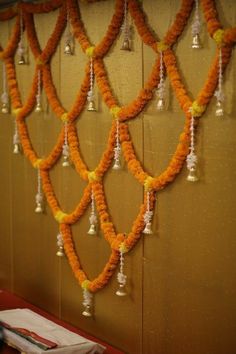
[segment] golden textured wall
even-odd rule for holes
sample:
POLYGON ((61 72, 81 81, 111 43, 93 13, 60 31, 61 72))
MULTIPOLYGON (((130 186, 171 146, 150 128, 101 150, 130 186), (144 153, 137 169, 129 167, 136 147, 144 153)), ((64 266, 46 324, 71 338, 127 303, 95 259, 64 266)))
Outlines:
MULTIPOLYGON (((115 275, 107 287, 95 296, 95 319, 82 317, 82 293, 65 259, 57 259, 56 254, 56 238, 58 227, 48 207, 44 215, 35 215, 36 172, 24 157, 12 154, 13 119, 10 115, 1 115, 0 120, 0 286, 11 290, 35 304, 131 354, 234 354, 236 350, 236 269, 235 265, 236 245, 235 231, 236 227, 235 205, 236 201, 236 162, 235 157, 236 135, 236 58, 234 49, 232 59, 223 78, 226 97, 224 118, 217 118, 214 114, 215 100, 213 99, 200 123, 197 138, 197 152, 199 159, 200 182, 193 184, 186 181, 187 172, 185 167, 174 183, 158 194, 153 225, 154 235, 143 237, 133 251, 125 257, 125 271, 128 276, 128 297, 120 298, 115 295, 117 284, 115 275)), ((157 113, 154 99, 140 116, 129 123, 132 137, 137 154, 150 174, 159 174, 167 165, 176 147, 184 122, 184 116, 168 83, 169 111, 157 113)), ((154 53, 142 43, 134 29, 132 53, 121 51, 122 37, 118 39, 105 61, 111 85, 119 101, 123 105, 134 99, 148 76, 155 59, 154 53)), ((143 189, 129 173, 124 162, 122 171, 108 171, 105 180, 105 190, 112 218, 119 232, 129 232, 143 197, 143 189)), ((195 97, 205 81, 209 67, 215 51, 215 45, 209 37, 204 23, 201 35, 204 48, 198 51, 190 49, 192 16, 189 24, 175 48, 181 73, 190 94, 195 97)), ((77 126, 82 154, 90 170, 95 168, 105 147, 112 119, 98 92, 96 98, 99 109, 97 113, 85 111, 78 120, 77 126)), ((52 60, 54 82, 64 107, 70 109, 81 82, 86 59, 78 45, 74 57, 66 57, 63 53, 63 42, 52 60)), ((74 237, 83 267, 90 277, 94 277, 102 268, 109 255, 109 249, 101 234, 95 237, 87 235, 89 211, 73 229, 74 237)), ((60 129, 60 122, 56 119, 43 94, 44 113, 37 115, 33 113, 27 120, 33 143, 40 156, 45 156, 54 145, 60 129)), ((59 162, 50 174, 63 211, 71 211, 81 197, 84 185, 73 168, 63 168, 59 162)), ((81 14, 91 41, 96 44, 105 32, 114 9, 114 0, 81 5, 81 14)), ((143 0, 143 6, 148 16, 148 21, 161 39, 173 20, 180 4, 178 0, 143 0)), ((36 23, 40 44, 44 46, 57 17, 57 11, 49 14, 36 15, 36 23)), ((236 25, 236 6, 234 0, 216 0, 223 26, 236 25)), ((17 67, 17 75, 23 99, 27 96, 34 68, 34 59, 29 54, 30 65, 17 67)), ((0 42, 5 45, 14 24, 13 20, 8 23, 1 23, 0 42)))

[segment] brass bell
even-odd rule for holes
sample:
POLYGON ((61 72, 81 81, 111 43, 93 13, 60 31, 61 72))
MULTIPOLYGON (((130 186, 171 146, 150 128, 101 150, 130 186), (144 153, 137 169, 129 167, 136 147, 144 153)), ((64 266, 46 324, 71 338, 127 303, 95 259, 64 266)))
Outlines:
POLYGON ((119 159, 115 159, 114 165, 113 165, 112 169, 117 170, 121 169, 120 159, 119 161, 119 159))
POLYGON ((223 106, 221 101, 217 101, 216 105, 216 109, 215 113, 217 117, 220 117, 224 115, 224 111, 223 106))
POLYGON ((198 180, 198 178, 196 174, 196 169, 192 167, 191 169, 190 167, 189 173, 187 177, 187 181, 192 182, 197 182, 198 180))
POLYGON ((39 113, 42 112, 42 107, 40 102, 38 102, 35 109, 35 112, 39 113))
POLYGON ((63 246, 59 246, 59 248, 56 254, 58 257, 62 257, 66 254, 64 254, 64 250, 63 246))
POLYGON ((131 51, 130 44, 130 42, 128 38, 125 38, 123 41, 123 43, 121 49, 122 50, 131 51))
POLYGON ((23 54, 21 54, 18 62, 19 65, 22 65, 26 64, 25 59, 23 54))
POLYGON ((91 310, 89 305, 87 305, 86 304, 85 309, 82 313, 83 316, 88 317, 92 317, 92 315, 91 310))
POLYGON ((3 103, 2 106, 1 111, 4 115, 5 114, 9 113, 9 109, 7 103, 3 103))
POLYGON ((69 167, 70 165, 69 159, 68 156, 64 156, 63 159, 64 159, 62 163, 62 166, 65 167, 69 167))
POLYGON ((147 222, 143 231, 143 234, 150 234, 148 235, 153 234, 151 227, 151 222, 147 222))
POLYGON ((14 143, 13 153, 15 154, 19 154, 20 152, 20 146, 17 142, 15 145, 14 143))
POLYGON ((123 284, 119 284, 119 289, 116 291, 116 295, 122 297, 127 295, 126 291, 125 290, 125 285, 123 284))
POLYGON ((35 213, 42 213, 43 211, 43 209, 41 203, 37 203, 37 205, 35 209, 35 213))
POLYGON ((96 233, 96 228, 95 224, 91 224, 91 225, 87 233, 90 235, 96 235, 97 231, 96 233))
POLYGON ((201 48, 200 40, 199 38, 199 34, 195 34, 193 37, 192 42, 192 47, 193 49, 197 49, 201 48))
POLYGON ((68 55, 72 55, 73 53, 72 54, 72 49, 70 43, 67 43, 65 46, 64 50, 64 54, 68 55))
POLYGON ((165 108, 165 103, 164 98, 159 98, 157 102, 157 110, 159 111, 163 111, 165 108))
POLYGON ((95 104, 93 100, 91 100, 90 102, 89 100, 87 111, 96 111, 95 104))

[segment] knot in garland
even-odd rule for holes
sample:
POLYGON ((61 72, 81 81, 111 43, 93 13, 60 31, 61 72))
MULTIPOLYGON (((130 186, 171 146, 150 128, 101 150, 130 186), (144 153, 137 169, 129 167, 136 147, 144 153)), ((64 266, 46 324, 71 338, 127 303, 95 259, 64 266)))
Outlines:
POLYGON ((81 287, 86 290, 89 290, 89 287, 91 283, 92 282, 88 280, 84 280, 81 284, 81 287))
POLYGON ((200 105, 196 102, 198 101, 193 101, 192 105, 189 110, 194 117, 200 117, 203 113, 205 111, 206 107, 205 105, 200 105))
POLYGON ((213 39, 214 39, 218 46, 219 47, 221 47, 222 46, 224 41, 224 37, 225 31, 223 29, 219 29, 215 31, 213 35, 213 39))
POLYGON ((112 241, 111 246, 112 249, 123 253, 127 253, 129 250, 125 244, 124 242, 125 240, 125 234, 121 233, 117 234, 116 238, 112 241), (122 247, 122 251, 121 249, 122 247))
POLYGON ((60 116, 61 121, 65 123, 68 122, 69 119, 68 114, 66 111, 65 113, 63 113, 61 117, 60 116))
POLYGON ((159 53, 160 53, 168 49, 169 47, 167 44, 162 41, 156 43, 156 48, 159 53))
POLYGON ((54 214, 54 216, 55 218, 58 223, 63 223, 64 219, 64 218, 68 216, 69 215, 65 213, 60 210, 58 211, 54 214))
POLYGON ((95 46, 91 46, 87 48, 85 52, 87 56, 91 58, 92 57, 93 57, 95 46))
POLYGON ((118 106, 114 106, 110 109, 110 113, 114 116, 112 117, 116 119, 119 118, 119 114, 121 110, 122 109, 118 106))
POLYGON ((33 167, 37 169, 41 168, 40 167, 40 165, 43 161, 43 159, 38 159, 33 163, 33 167))
POLYGON ((88 172, 88 179, 90 183, 93 182, 97 182, 101 180, 102 179, 98 176, 97 176, 95 171, 90 171, 92 172, 88 172))
POLYGON ((119 247, 119 251, 124 254, 125 252, 126 254, 129 250, 125 244, 126 243, 122 242, 119 247))
POLYGON ((144 183, 144 187, 146 193, 148 191, 153 188, 151 187, 153 186, 151 186, 154 179, 153 177, 149 176, 145 179, 144 183))

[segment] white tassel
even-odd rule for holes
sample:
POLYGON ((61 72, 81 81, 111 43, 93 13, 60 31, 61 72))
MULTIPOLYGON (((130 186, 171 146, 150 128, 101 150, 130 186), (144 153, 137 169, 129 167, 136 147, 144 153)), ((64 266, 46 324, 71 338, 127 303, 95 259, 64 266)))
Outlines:
POLYGON ((6 70, 6 66, 4 62, 3 63, 3 92, 1 96, 2 107, 1 110, 2 113, 5 114, 9 113, 9 96, 7 90, 6 70))
POLYGON ((67 22, 65 38, 65 42, 64 53, 67 55, 73 55, 73 36, 70 29, 70 21, 68 9, 67 10, 67 22))
POLYGON ((63 257, 65 255, 64 252, 64 245, 63 238, 61 234, 62 233, 58 233, 57 238, 57 242, 58 250, 56 254, 59 257, 63 257))
POLYGON ((197 157, 195 153, 195 145, 194 126, 194 117, 192 114, 191 118, 190 133, 190 151, 186 159, 187 164, 187 168, 189 171, 189 173, 187 177, 187 181, 194 182, 198 181, 198 178, 196 174, 197 157))
POLYGON ((70 157, 70 153, 68 141, 68 124, 66 121, 64 124, 64 141, 62 154, 63 156, 63 161, 62 165, 63 167, 67 167, 70 166, 69 157, 70 157))
POLYGON ((157 89, 157 99, 158 97, 157 106, 157 110, 159 111, 163 111, 165 108, 165 86, 164 69, 163 57, 163 53, 161 50, 160 55, 160 80, 157 89))
POLYGON ((88 234, 91 235, 96 235, 97 231, 96 230, 97 221, 98 223, 95 207, 95 203, 94 194, 92 190, 91 195, 91 213, 89 218, 90 226, 89 231, 88 229, 88 234))
POLYGON ((195 16, 194 21, 192 25, 192 47, 193 49, 197 49, 201 48, 200 39, 199 37, 201 25, 199 15, 199 5, 198 0, 195 0, 195 5, 196 7, 195 12, 195 16))
POLYGON ((119 136, 119 121, 120 120, 116 119, 116 144, 114 150, 114 164, 112 168, 115 170, 117 170, 121 169, 120 154, 121 156, 121 148, 119 136))
POLYGON ((153 211, 150 210, 150 192, 148 191, 146 196, 147 206, 146 211, 144 215, 144 219, 145 227, 143 231, 144 234, 152 234, 153 232, 152 233, 151 223, 153 215, 153 211))
POLYGON ((223 103, 225 98, 224 95, 222 87, 223 79, 222 60, 222 50, 220 47, 219 52, 219 66, 218 83, 218 87, 214 95, 215 95, 217 100, 216 107, 216 116, 221 117, 224 115, 223 103))
POLYGON ((90 58, 90 88, 88 92, 87 98, 88 106, 87 110, 90 111, 96 111, 95 103, 94 92, 94 75, 93 62, 93 58, 90 58))
POLYGON ((19 135, 18 130, 17 124, 16 120, 14 121, 15 127, 15 131, 13 137, 13 153, 15 154, 19 154, 21 151, 21 147, 19 135))
POLYGON ((17 55, 18 53, 19 59, 18 64, 21 65, 27 64, 26 63, 24 55, 25 53, 25 48, 23 42, 23 19, 22 12, 20 12, 20 40, 18 44, 17 55))
POLYGON ((36 205, 35 212, 38 213, 43 213, 43 199, 42 186, 40 173, 40 169, 38 169, 37 174, 37 181, 38 185, 37 189, 37 193, 35 197, 36 205))
POLYGON ((125 288, 126 283, 127 279, 127 277, 124 273, 124 254, 120 249, 120 269, 117 275, 117 278, 119 286, 118 290, 116 291, 116 295, 119 296, 126 296, 127 294, 125 288))
POLYGON ((83 312, 82 313, 83 316, 87 317, 91 317, 92 315, 92 302, 93 296, 89 290, 85 289, 83 289, 83 305, 85 308, 83 312))

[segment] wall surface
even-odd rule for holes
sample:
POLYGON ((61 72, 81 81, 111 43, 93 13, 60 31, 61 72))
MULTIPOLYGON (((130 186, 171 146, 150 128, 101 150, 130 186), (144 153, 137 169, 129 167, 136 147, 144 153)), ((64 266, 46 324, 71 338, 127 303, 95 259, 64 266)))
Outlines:
MULTIPOLYGON (((236 58, 234 49, 232 58, 224 76, 225 114, 223 118, 215 118, 215 98, 200 121, 197 137, 197 152, 199 160, 199 183, 192 184, 186 181, 187 172, 185 167, 172 184, 158 194, 153 224, 153 235, 142 237, 135 249, 125 257, 125 271, 128 277, 128 296, 123 298, 116 297, 117 282, 115 275, 109 285, 95 295, 95 318, 82 317, 82 293, 66 260, 56 257, 56 238, 58 227, 48 206, 44 215, 38 215, 34 212, 37 183, 36 173, 24 156, 12 155, 13 116, 0 114, 0 159, 1 163, 0 186, 0 287, 9 289, 37 305, 92 334, 131 354, 234 354, 236 350, 236 269, 235 265, 236 243, 235 235, 236 225, 235 207, 236 203, 236 163, 235 156, 236 134, 236 58)), ((137 155, 150 174, 157 175, 166 167, 176 147, 184 122, 184 115, 181 110, 167 80, 169 106, 167 111, 157 113, 155 97, 143 113, 129 123, 130 130, 137 155)), ((134 28, 131 52, 121 51, 122 35, 115 43, 105 62, 112 88, 121 105, 127 104, 135 98, 149 74, 155 59, 154 52, 143 44, 134 28)), ((105 179, 105 191, 112 218, 119 232, 129 232, 143 197, 143 189, 129 172, 123 161, 123 169, 119 171, 109 170, 105 179)), ((191 50, 191 17, 189 23, 175 48, 181 73, 190 94, 195 97, 205 81, 209 67, 215 52, 215 45, 208 35, 204 23, 201 33, 203 50, 191 50)), ((78 119, 77 125, 82 155, 91 171, 95 168, 104 150, 111 125, 111 117, 97 89, 95 98, 99 108, 97 113, 84 111, 78 119)), ((64 107, 70 109, 81 83, 87 58, 77 44, 74 56, 68 57, 63 54, 63 40, 52 60, 53 79, 64 107)), ((103 267, 109 255, 109 249, 100 231, 96 237, 87 235, 89 209, 80 222, 73 227, 73 233, 82 264, 89 276, 94 277, 103 267)), ((33 143, 40 156, 45 156, 54 145, 60 129, 60 123, 51 111, 43 92, 44 113, 38 115, 33 112, 27 120, 33 143)), ((51 173, 54 188, 63 210, 72 210, 80 198, 85 185, 73 168, 63 168, 59 162, 51 173)), ((105 33, 114 9, 114 0, 91 4, 81 3, 81 15, 91 41, 96 44, 105 33)), ((142 0, 143 6, 150 24, 161 39, 173 21, 181 1, 142 0)), ((58 12, 37 15, 35 19, 39 40, 43 48, 55 23, 58 12)), ((216 0, 217 6, 223 26, 236 26, 236 8, 234 0, 216 0)), ((34 70, 34 59, 29 52, 29 65, 17 67, 17 75, 23 99, 27 96, 34 70)), ((0 43, 5 46, 15 20, 0 24, 0 43)))

